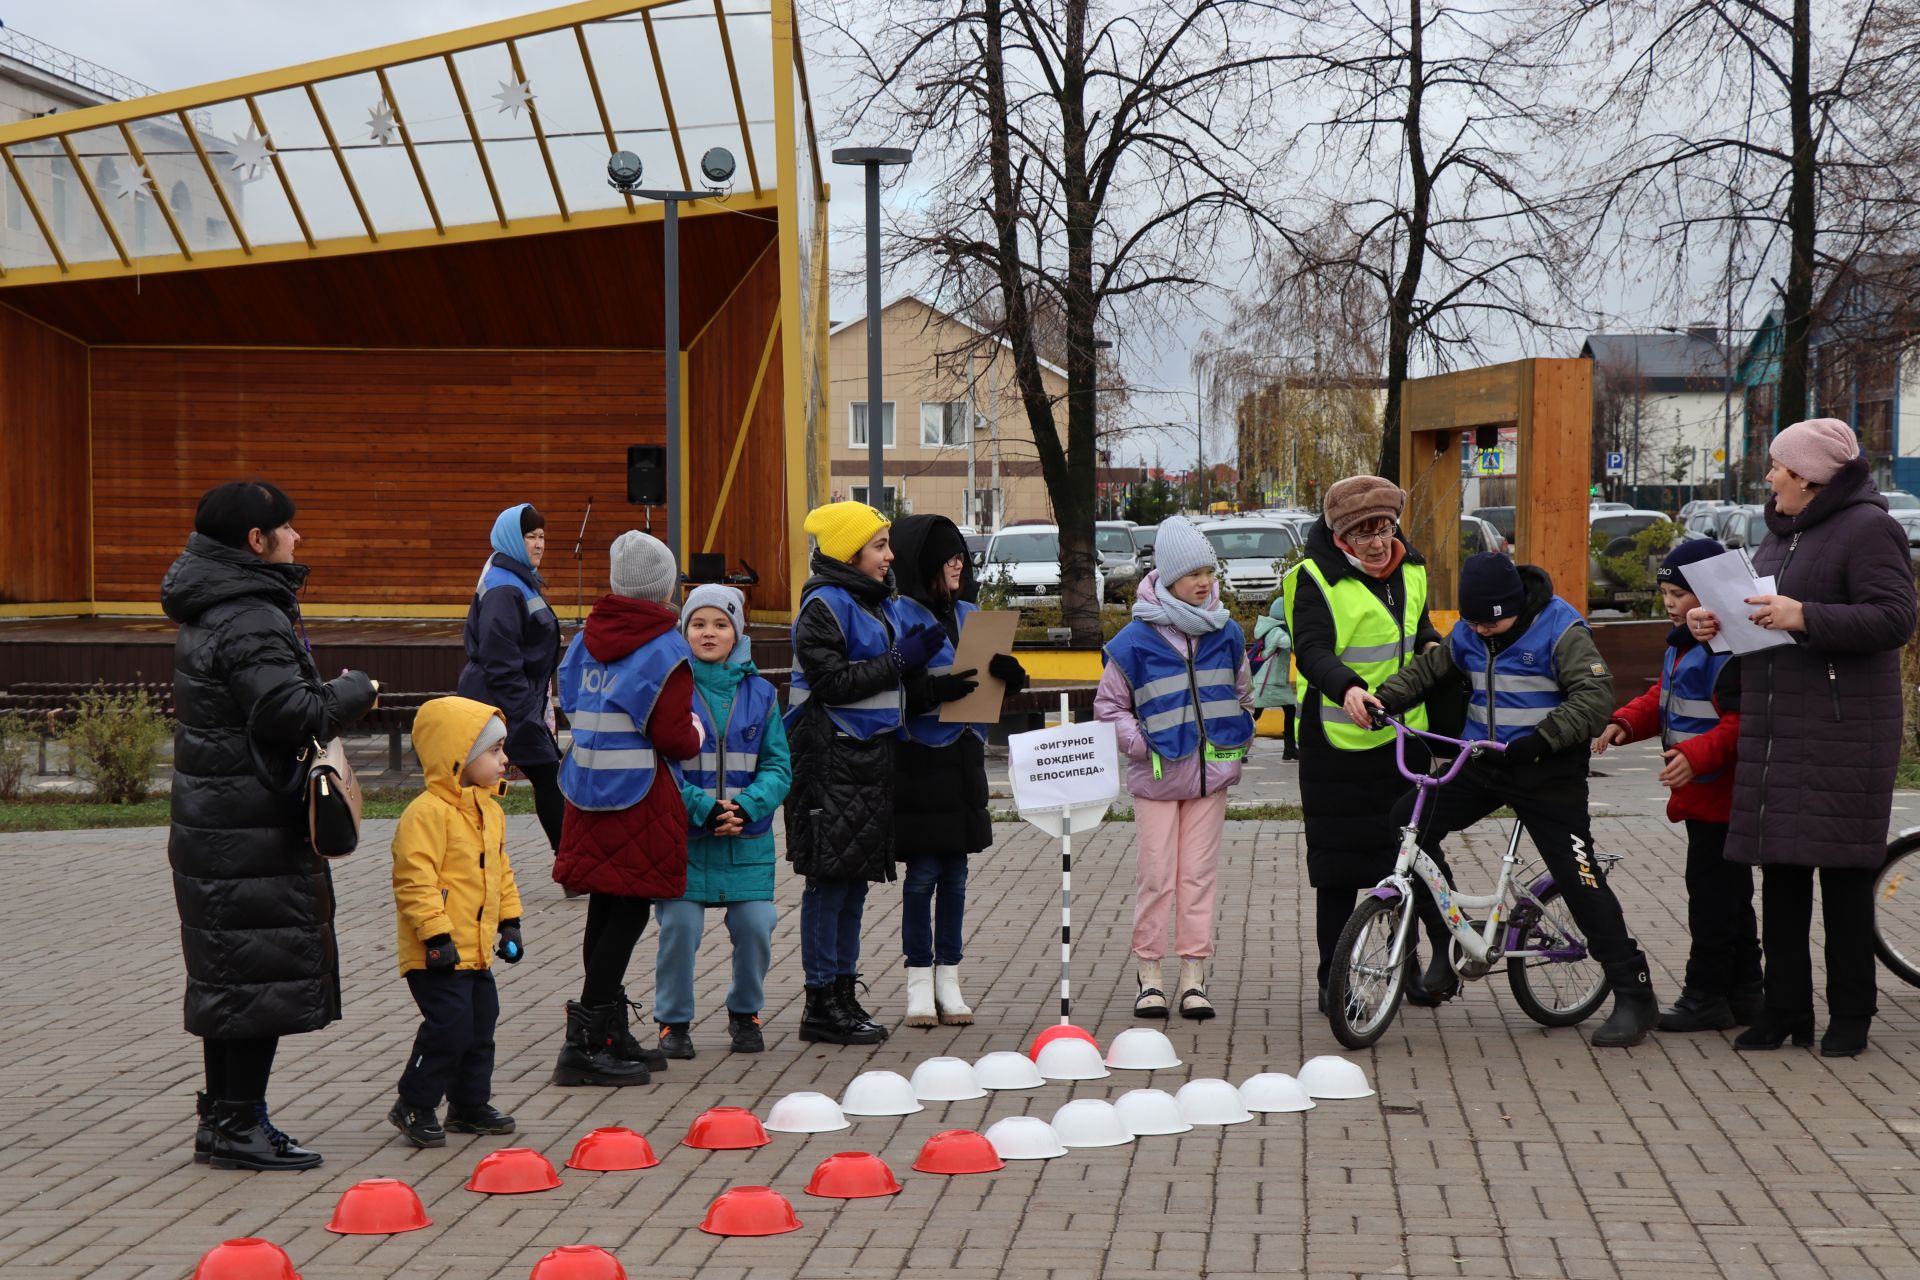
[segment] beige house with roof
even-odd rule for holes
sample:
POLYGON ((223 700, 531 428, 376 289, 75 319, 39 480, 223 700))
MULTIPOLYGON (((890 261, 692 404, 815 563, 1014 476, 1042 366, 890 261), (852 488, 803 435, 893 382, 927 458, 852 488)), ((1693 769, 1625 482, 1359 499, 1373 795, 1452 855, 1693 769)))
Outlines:
MULTIPOLYGON (((898 502, 901 513, 944 514, 985 534, 1016 520, 1051 520, 1052 514, 1024 406, 1014 383, 1011 349, 971 324, 910 295, 890 301, 882 310, 883 377, 886 399, 882 410, 885 487, 876 505, 898 502)), ((830 387, 827 425, 832 499, 868 500, 867 379, 867 327, 865 315, 835 324, 829 330, 830 387)), ((1056 402, 1056 424, 1065 433, 1066 371, 1043 360, 1042 379, 1056 402)))

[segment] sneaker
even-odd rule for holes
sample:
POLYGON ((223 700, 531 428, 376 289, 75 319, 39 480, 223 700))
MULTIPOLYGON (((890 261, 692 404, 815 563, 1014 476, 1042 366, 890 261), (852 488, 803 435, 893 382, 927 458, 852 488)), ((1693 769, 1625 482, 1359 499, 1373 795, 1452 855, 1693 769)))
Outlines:
POLYGON ((731 1041, 730 1050, 737 1053, 761 1053, 765 1048, 759 1015, 728 1011, 728 1028, 731 1041))
POLYGON ((447 1132, 482 1135, 506 1135, 516 1132, 516 1123, 513 1117, 497 1110, 488 1103, 470 1104, 450 1103, 444 1127, 447 1132))
POLYGON ((689 1023, 668 1024, 659 1024, 658 1051, 666 1059, 689 1060, 697 1056, 689 1033, 689 1023))
POLYGON ((386 1117, 410 1144, 418 1148, 436 1148, 446 1146, 446 1132, 438 1119, 436 1108, 414 1108, 402 1100, 397 1102, 386 1117))

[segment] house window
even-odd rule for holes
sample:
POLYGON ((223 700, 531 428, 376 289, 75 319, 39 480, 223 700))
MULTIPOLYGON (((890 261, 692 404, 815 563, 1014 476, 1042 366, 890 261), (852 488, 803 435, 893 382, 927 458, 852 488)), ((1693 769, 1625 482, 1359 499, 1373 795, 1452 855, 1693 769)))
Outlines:
POLYGON ((947 402, 922 402, 920 407, 921 443, 923 447, 938 448, 968 445, 971 438, 972 413, 970 403, 966 401, 947 402))
MULTIPOLYGON (((867 421, 867 402, 852 402, 850 406, 850 445, 855 448, 868 448, 867 421)), ((895 448, 895 402, 882 402, 882 449, 895 448)))
POLYGON ((873 506, 884 513, 892 514, 895 510, 896 490, 895 485, 884 485, 881 489, 881 499, 877 503, 869 499, 870 486, 866 485, 856 485, 851 487, 852 500, 873 506))

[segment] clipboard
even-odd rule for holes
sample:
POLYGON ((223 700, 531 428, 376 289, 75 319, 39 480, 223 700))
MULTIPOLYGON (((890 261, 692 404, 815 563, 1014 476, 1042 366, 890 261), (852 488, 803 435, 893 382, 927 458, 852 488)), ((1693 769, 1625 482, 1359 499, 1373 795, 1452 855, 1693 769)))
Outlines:
POLYGON ((988 667, 992 656, 1002 653, 1011 655, 1019 616, 1018 610, 976 610, 968 615, 963 624, 953 663, 955 672, 975 668, 978 687, 965 698, 941 705, 938 719, 943 723, 994 723, 1000 719, 1005 690, 1004 682, 989 674, 988 667))

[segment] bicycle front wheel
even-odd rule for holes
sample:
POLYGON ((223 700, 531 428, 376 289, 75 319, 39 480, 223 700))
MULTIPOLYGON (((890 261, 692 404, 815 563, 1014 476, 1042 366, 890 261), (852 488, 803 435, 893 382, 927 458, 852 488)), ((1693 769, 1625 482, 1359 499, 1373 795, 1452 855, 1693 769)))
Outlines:
POLYGON ((1602 968, 1586 949, 1584 936, 1575 924, 1558 884, 1551 884, 1537 895, 1523 894, 1512 915, 1512 925, 1519 933, 1518 945, 1510 949, 1549 954, 1510 957, 1507 962, 1509 984, 1517 1003, 1528 1016, 1542 1025, 1552 1027, 1574 1026, 1592 1015, 1604 1001, 1611 987, 1602 968))
POLYGON ((1406 965, 1391 963, 1392 948, 1404 914, 1411 908, 1404 897, 1384 899, 1369 894, 1358 906, 1341 933, 1330 969, 1327 994, 1328 1017, 1335 1037, 1348 1049, 1361 1049, 1373 1045, 1390 1025, 1404 996, 1406 965))
POLYGON ((1890 844, 1885 862, 1874 884, 1874 943, 1877 956, 1888 969, 1908 985, 1920 987, 1920 856, 1920 832, 1903 833, 1890 844))

